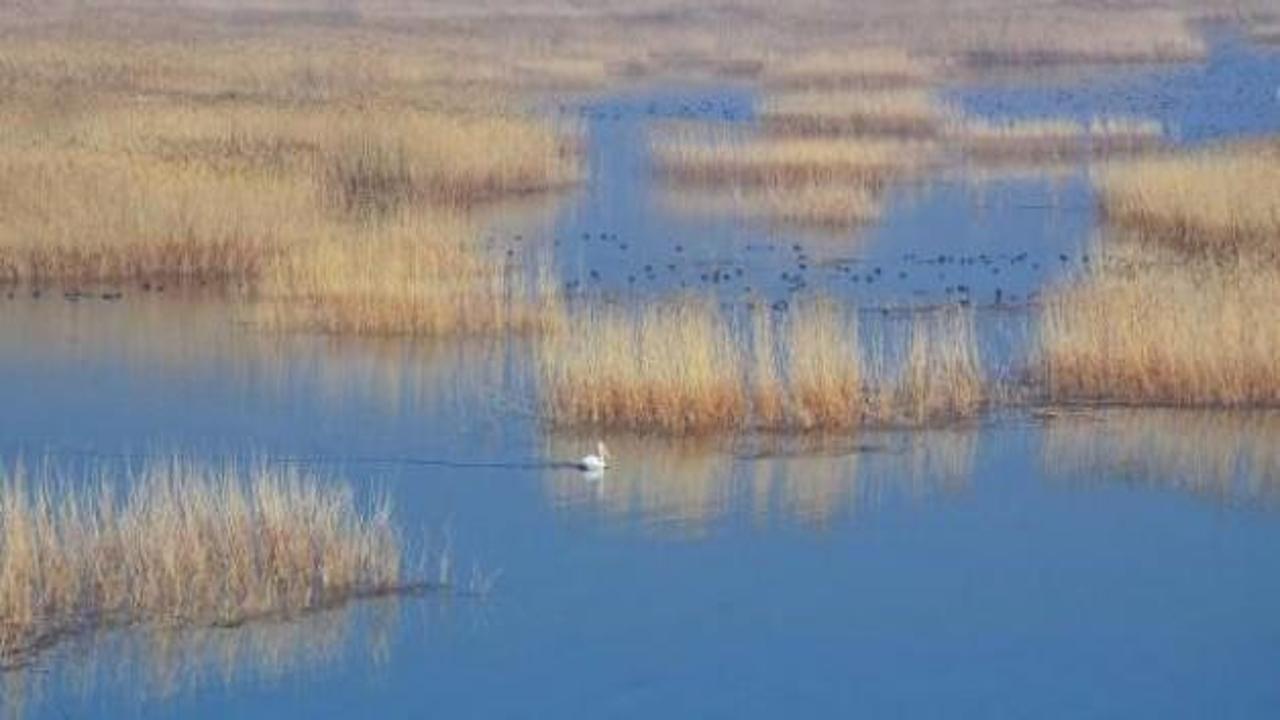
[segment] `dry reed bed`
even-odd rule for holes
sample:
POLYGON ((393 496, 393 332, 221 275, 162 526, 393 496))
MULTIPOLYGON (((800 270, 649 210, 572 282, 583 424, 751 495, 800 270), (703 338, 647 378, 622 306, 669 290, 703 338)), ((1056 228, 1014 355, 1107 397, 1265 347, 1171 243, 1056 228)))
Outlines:
POLYGON ((440 212, 400 212, 371 224, 356 239, 339 235, 313 237, 304 252, 285 254, 267 267, 260 284, 261 303, 255 317, 262 326, 279 330, 300 330, 335 334, 436 336, 548 331, 556 328, 560 317, 558 285, 549 274, 546 261, 517 262, 475 249, 471 224, 459 215, 440 212))
POLYGON ((529 48, 509 50, 498 43, 480 49, 457 44, 453 38, 413 36, 372 25, 330 29, 300 26, 263 29, 253 34, 218 26, 225 14, 217 12, 195 23, 174 23, 134 16, 124 26, 93 28, 60 18, 38 31, 10 34, 0 52, 0 88, 59 87, 74 97, 102 94, 162 97, 203 104, 248 101, 271 105, 389 102, 423 108, 462 105, 475 108, 509 105, 510 98, 543 92, 599 89, 607 78, 605 56, 570 56, 529 48))
POLYGON ((274 251, 304 241, 312 205, 307 188, 252 175, 229 176, 194 167, 175 166, 160 161, 54 149, 0 151, 0 282, 113 282, 172 278, 228 280, 253 277, 274 251))
POLYGON ((933 62, 899 47, 864 47, 847 50, 823 50, 792 55, 766 58, 761 80, 766 86, 778 89, 841 90, 871 90, 917 86, 931 83, 937 71, 933 62))
POLYGON ((344 216, 384 213, 404 206, 428 205, 464 208, 492 198, 560 187, 576 180, 577 158, 556 129, 520 119, 371 109, 362 113, 330 109, 226 108, 218 110, 143 105, 73 116, 60 125, 11 129, 0 149, 0 211, 0 279, 42 282, 47 280, 92 281, 153 280, 166 277, 255 279, 269 260, 281 254, 308 251, 310 237, 344 232, 362 243, 360 225, 343 221, 344 216))
POLYGON ((65 636, 98 627, 143 623, 185 626, 234 625, 262 617, 300 614, 366 596, 397 592, 408 588, 402 574, 402 544, 385 499, 366 509, 357 504, 349 487, 321 481, 291 469, 212 467, 178 458, 150 462, 122 489, 108 478, 74 487, 44 475, 34 479, 20 467, 0 484, 0 665, 27 662, 33 653, 65 636))
POLYGON ((1050 402, 1119 403, 1182 406, 1239 407, 1280 405, 1280 323, 1276 322, 1275 308, 1280 306, 1280 270, 1273 266, 1209 260, 1190 261, 1181 256, 1159 263, 1145 257, 1135 262, 1110 265, 1094 271, 1080 281, 1047 297, 1042 314, 1039 345, 1042 381, 1050 402))
POLYGON ((1145 119, 1117 117, 1096 118, 1087 123, 1083 121, 1051 118, 996 122, 960 117, 952 119, 948 135, 967 156, 982 162, 1056 162, 1123 153, 1132 153, 1154 149, 1160 145, 1165 135, 1161 123, 1145 119))
POLYGON ((1206 44, 1185 14, 1176 10, 1119 8, 1107 10, 1088 8, 1051 7, 1044 8, 994 9, 994 13, 971 13, 951 23, 923 22, 920 33, 937 40, 933 47, 956 53, 972 66, 1021 65, 1167 62, 1199 59, 1207 53, 1206 44))
POLYGON ((681 188, 664 194, 665 203, 679 212, 710 216, 735 216, 754 221, 822 230, 840 231, 877 220, 883 210, 883 193, 866 187, 839 185, 831 186, 813 185, 793 188, 764 187, 746 188, 734 187, 719 191, 712 188, 697 189, 681 188))
POLYGON ((924 164, 932 147, 927 143, 854 138, 787 138, 747 137, 725 133, 708 138, 684 134, 665 134, 654 140, 654 150, 659 173, 671 181, 697 185, 723 185, 792 187, 840 183, 878 188, 924 164))
POLYGON ((605 428, 670 433, 709 433, 753 429, 789 431, 848 431, 867 426, 913 426, 946 422, 977 414, 987 395, 970 315, 956 311, 916 320, 900 359, 865 350, 854 315, 825 300, 801 304, 779 318, 760 307, 749 318, 733 318, 705 301, 684 298, 635 310, 596 306, 571 312, 565 322, 576 330, 546 338, 539 351, 542 402, 545 419, 553 426, 605 428))
POLYGON ((1185 252, 1234 255, 1242 252, 1274 258, 1280 250, 1280 163, 1280 146, 1273 142, 1229 146, 1193 153, 1146 159, 1106 166, 1098 177, 1103 211, 1109 223, 1128 229, 1154 244, 1168 245, 1185 252))
POLYGON ((654 141, 655 163, 659 176, 680 190, 681 196, 696 190, 695 197, 681 197, 678 204, 694 208, 731 209, 746 217, 782 223, 844 229, 878 217, 887 184, 914 174, 931 161, 932 145, 926 142, 857 138, 802 138, 724 134, 669 133, 659 135, 654 141))
POLYGON ((537 269, 513 270, 509 261, 479 246, 470 216, 491 201, 561 188, 579 180, 580 160, 572 128, 497 106, 430 109, 433 103, 392 81, 399 71, 375 58, 357 68, 361 82, 329 82, 346 71, 306 64, 339 59, 349 47, 330 54, 307 52, 307 42, 272 44, 245 39, 242 58, 221 41, 201 40, 188 49, 175 44, 52 40, 11 45, 0 51, 0 77, 11 90, 0 105, 0 282, 69 285, 188 282, 247 285, 270 302, 259 316, 269 327, 347 332, 433 334, 526 329, 546 323, 547 284, 537 269), (385 94, 360 93, 360 86, 386 80, 392 88, 385 94), (318 82, 324 92, 303 97, 318 82))
POLYGON ((931 137, 938 133, 941 113, 930 92, 924 89, 897 89, 875 92, 834 92, 810 91, 776 94, 766 97, 760 110, 759 121, 766 132, 785 135, 813 136, 866 135, 887 135, 899 137, 931 137))

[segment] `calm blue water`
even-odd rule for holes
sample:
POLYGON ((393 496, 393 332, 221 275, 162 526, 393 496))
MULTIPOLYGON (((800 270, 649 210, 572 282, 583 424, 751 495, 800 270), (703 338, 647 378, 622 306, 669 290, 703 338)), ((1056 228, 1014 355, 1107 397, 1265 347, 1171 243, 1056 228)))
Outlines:
MULTIPOLYGON (((1113 411, 1035 418, 1019 414, 949 430, 837 440, 756 438, 702 442, 610 437, 621 464, 597 481, 546 464, 584 454, 595 439, 545 435, 532 419, 526 348, 513 344, 447 346, 266 337, 249 331, 217 300, 138 297, 115 303, 0 300, 0 462, 54 462, 73 476, 94 463, 121 464, 168 452, 293 463, 391 493, 408 538, 448 536, 464 579, 474 562, 498 583, 487 599, 443 595, 367 603, 297 622, 188 633, 115 632, 62 644, 31 670, 0 677, 0 711, 23 717, 461 717, 843 716, 898 717, 1271 717, 1280 707, 1280 582, 1273 554, 1280 537, 1280 415, 1113 411)), ((804 240, 806 255, 853 256, 891 276, 849 292, 874 303, 938 301, 948 283, 973 282, 983 324, 1002 322, 993 291, 1025 294, 1076 266, 1094 222, 1084 181, 1040 179, 975 189, 956 182, 901 195, 882 224, 847 242, 804 240), (939 255, 991 256, 991 263, 959 266, 939 255)), ((691 280, 699 264, 734 263, 761 278, 796 259, 791 235, 728 235, 729 220, 676 220, 652 210, 639 134, 650 111, 749 114, 749 95, 700 92, 664 108, 654 95, 601 102, 587 117, 599 181, 543 225, 568 281, 603 275, 593 292, 628 299, 627 268, 683 253, 677 268, 691 280)), ((854 282, 826 268, 808 272, 810 287, 854 282)))
POLYGON ((1084 81, 987 85, 977 82, 949 93, 948 98, 968 111, 992 117, 1011 118, 1065 117, 1087 122, 1101 116, 1134 116, 1161 121, 1168 135, 1180 144, 1200 144, 1232 138, 1258 136, 1280 132, 1280 51, 1276 47, 1247 43, 1237 31, 1219 28, 1206 34, 1212 51, 1206 61, 1138 71, 1099 74, 1084 81))

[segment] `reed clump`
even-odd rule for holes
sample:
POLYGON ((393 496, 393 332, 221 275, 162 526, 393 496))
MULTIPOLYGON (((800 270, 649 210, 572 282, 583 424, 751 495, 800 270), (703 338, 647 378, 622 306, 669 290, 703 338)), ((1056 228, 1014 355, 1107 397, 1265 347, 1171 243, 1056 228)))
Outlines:
POLYGON ((1058 64, 1132 63, 1181 61, 1202 58, 1207 52, 1207 46, 1185 13, 1173 10, 1116 8, 1110 11, 1050 7, 1046 8, 994 9, 994 13, 974 13, 947 24, 926 23, 924 32, 937 37, 938 47, 951 49, 973 66, 1006 65, 1031 66, 1058 64))
POLYGON ((666 193, 665 202, 680 212, 712 216, 730 215, 777 225, 840 231, 870 222, 880 217, 884 204, 884 193, 857 185, 842 185, 828 186, 817 185, 790 188, 779 187, 711 189, 683 189, 666 193))
POLYGON ((344 208, 385 210, 421 200, 448 207, 469 207, 485 201, 565 187, 579 180, 576 153, 566 138, 549 125, 517 118, 429 113, 383 113, 371 118, 364 112, 358 117, 340 116, 337 130, 329 129, 322 145, 325 149, 323 175, 327 190, 344 208))
POLYGON ((932 80, 937 70, 931 61, 900 47, 865 47, 847 50, 833 50, 825 49, 766 60, 762 79, 767 85, 780 88, 828 90, 897 88, 925 84, 932 80))
POLYGON ((1272 267, 1178 257, 1166 262, 1143 261, 1094 271, 1078 283, 1049 296, 1042 311, 1039 348, 1044 387, 1049 401, 1219 407, 1280 406, 1280 323, 1276 322, 1274 309, 1280 301, 1280 270, 1272 267))
POLYGON ((476 247, 470 221, 455 212, 402 212, 359 229, 313 238, 305 248, 280 256, 267 266, 260 284, 261 300, 255 319, 267 329, 300 330, 333 334, 438 336, 554 331, 561 316, 559 288, 541 261, 519 262, 476 247))
POLYGON ((690 184, 792 187, 831 184, 854 184, 877 188, 919 166, 927 159, 928 144, 855 138, 762 138, 734 137, 726 135, 709 140, 676 136, 663 137, 654 146, 659 172, 670 180, 690 184))
POLYGON ((950 311, 939 316, 928 316, 913 322, 910 339, 894 391, 894 410, 912 424, 926 424, 952 418, 973 416, 982 408, 989 394, 984 377, 972 315, 950 311))
POLYGON ((831 302, 817 302, 803 307, 785 319, 780 353, 785 363, 784 371, 785 388, 780 392, 787 400, 784 424, 797 425, 803 428, 849 429, 861 423, 866 415, 864 388, 866 382, 856 316, 845 318, 839 308, 831 302))
POLYGON ((1164 132, 1161 123, 1146 119, 1119 117, 1099 117, 1087 122, 1072 119, 1050 118, 994 122, 970 118, 954 118, 949 134, 967 155, 977 160, 989 162, 1064 161, 1112 154, 1137 152, 1154 148, 1160 143, 1164 132))
POLYGON ((988 395, 970 319, 962 315, 918 319, 919 326, 901 355, 869 353, 860 335, 856 315, 826 299, 801 303, 782 314, 758 307, 745 317, 733 315, 705 301, 686 298, 638 310, 589 308, 570 312, 565 322, 576 330, 546 339, 539 353, 543 414, 550 424, 560 427, 585 427, 685 434, 752 430, 846 432, 863 427, 912 426, 945 423, 977 414, 988 395))
POLYGON ((545 340, 539 351, 545 412, 552 423, 559 425, 591 425, 605 427, 636 427, 688 433, 741 427, 747 418, 747 397, 742 384, 742 358, 735 348, 734 339, 721 315, 709 303, 685 299, 644 308, 634 313, 621 308, 594 308, 575 314, 567 321, 574 332, 557 334, 545 340))
MULTIPOLYGON (((413 92, 413 73, 354 54, 350 68, 326 65, 356 47, 339 41, 326 53, 302 53, 298 41, 245 40, 242 45, 200 35, 187 44, 57 36, 6 44, 0 57, 0 282, 73 285, 199 281, 254 286, 267 274, 332 255, 340 237, 348 253, 373 249, 403 250, 403 244, 383 241, 385 218, 408 213, 464 215, 491 201, 561 188, 579 180, 579 156, 570 131, 550 121, 537 119, 493 97, 483 106, 469 107, 470 93, 413 92)), ((499 273, 497 259, 475 251, 473 261, 494 264, 487 276, 499 273)), ((472 230, 455 223, 441 223, 433 233, 472 230)), ((364 259, 384 266, 394 260, 366 255, 364 259)), ((417 258, 439 255, 433 248, 417 258)))
POLYGON ((158 161, 69 151, 0 150, 0 282, 114 282, 169 278, 192 280, 225 280, 255 276, 266 257, 302 240, 313 216, 310 189, 303 184, 254 174, 220 175, 203 168, 174 166, 158 161))
POLYGON ((767 219, 774 222, 845 229, 878 217, 884 193, 890 183, 910 175, 928 163, 933 147, 929 142, 843 137, 746 136, 718 132, 709 136, 691 133, 669 133, 654 140, 655 165, 660 176, 680 189, 678 204, 694 208, 729 209, 746 217, 767 219), (699 192, 692 199, 688 196, 691 189, 699 192))
POLYGON ((0 665, 28 662, 32 654, 66 636, 98 628, 143 623, 185 626, 235 625, 261 617, 296 615, 362 597, 401 591, 407 587, 402 572, 402 544, 385 499, 366 509, 357 504, 349 487, 317 480, 294 469, 214 467, 181 458, 148 462, 123 488, 104 477, 94 484, 73 486, 44 477, 32 478, 20 466, 0 483, 0 665))
POLYGON ((759 114, 760 124, 770 133, 801 136, 884 135, 903 137, 930 137, 936 134, 942 116, 929 91, 922 89, 896 89, 870 92, 839 92, 807 91, 776 94, 766 98, 759 114))
POLYGON ((1143 240, 1197 254, 1234 255, 1242 253, 1274 257, 1280 247, 1280 145, 1273 143, 1250 143, 1185 154, 1157 157, 1108 165, 1098 176, 1103 211, 1109 223, 1132 231, 1143 240))

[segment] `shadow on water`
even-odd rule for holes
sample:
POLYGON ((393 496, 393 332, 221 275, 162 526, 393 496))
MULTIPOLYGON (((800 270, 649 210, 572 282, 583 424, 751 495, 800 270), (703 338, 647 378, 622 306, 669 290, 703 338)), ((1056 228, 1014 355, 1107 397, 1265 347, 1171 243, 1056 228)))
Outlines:
POLYGON ((145 714, 186 702, 212 692, 272 688, 295 676, 338 677, 344 667, 360 667, 375 676, 393 660, 393 647, 406 636, 423 637, 433 617, 449 612, 443 604, 385 595, 287 619, 262 620, 231 627, 172 628, 153 626, 106 630, 79 635, 43 654, 33 666, 0 674, 0 717, 21 718, 38 712, 75 717, 97 714, 95 695, 128 687, 130 700, 115 707, 114 712, 145 714))

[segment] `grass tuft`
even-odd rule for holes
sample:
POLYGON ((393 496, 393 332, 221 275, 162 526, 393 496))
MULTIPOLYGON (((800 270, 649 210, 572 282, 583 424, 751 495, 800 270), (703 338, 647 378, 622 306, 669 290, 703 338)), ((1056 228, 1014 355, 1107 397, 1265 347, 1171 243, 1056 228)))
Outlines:
POLYGON ((321 482, 294 469, 213 467, 175 458, 149 462, 123 489, 104 478, 89 486, 70 487, 46 477, 32 479, 20 466, 0 484, 0 663, 11 665, 29 660, 33 653, 67 635, 100 627, 139 623, 233 626, 259 617, 299 614, 356 598, 404 590, 401 541, 385 498, 366 510, 358 506, 348 486, 321 482))
POLYGON ((1040 337, 1041 366, 1047 395, 1052 402, 1093 402, 1185 406, 1280 406, 1280 326, 1273 311, 1280 303, 1280 270, 1230 262, 1190 261, 1179 257, 1164 263, 1145 258, 1136 263, 1096 270, 1078 283, 1049 296, 1042 311, 1040 337))
POLYGON ((745 318, 732 317, 707 301, 687 298, 635 310, 595 307, 569 312, 564 324, 574 330, 545 339, 539 354, 543 415, 556 427, 635 430, 678 434, 732 432, 746 430, 847 432, 863 426, 914 426, 940 424, 975 415, 985 403, 987 393, 969 317, 952 310, 936 318, 918 317, 906 355, 899 361, 892 356, 873 356, 865 350, 854 314, 825 299, 801 303, 782 314, 757 307, 745 318), (902 365, 894 372, 868 372, 889 365, 902 365))

